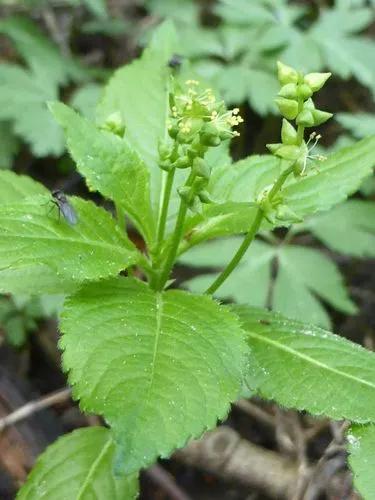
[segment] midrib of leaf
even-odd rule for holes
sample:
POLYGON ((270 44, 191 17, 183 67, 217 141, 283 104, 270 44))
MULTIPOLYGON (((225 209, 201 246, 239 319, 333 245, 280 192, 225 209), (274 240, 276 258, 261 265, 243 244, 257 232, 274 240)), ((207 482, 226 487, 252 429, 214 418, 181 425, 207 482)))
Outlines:
POLYGON ((361 384, 368 386, 375 389, 375 385, 367 381, 347 373, 339 370, 328 365, 322 363, 308 356, 290 348, 276 341, 261 335, 259 335, 252 331, 248 331, 249 336, 265 342, 275 346, 279 349, 285 351, 318 367, 322 368, 335 374, 349 379, 361 384))
POLYGON ((86 478, 83 483, 77 495, 76 500, 82 500, 82 496, 87 488, 91 482, 91 480, 95 473, 102 459, 104 458, 112 443, 112 440, 109 438, 96 460, 94 461, 87 474, 86 478))
POLYGON ((84 245, 98 246, 99 247, 118 250, 123 249, 130 251, 134 251, 131 249, 129 249, 124 246, 106 243, 95 240, 91 240, 86 238, 81 240, 73 238, 63 237, 43 236, 39 236, 14 234, 8 235, 10 234, 2 234, 0 238, 15 238, 15 237, 23 239, 29 239, 46 240, 64 242, 72 242, 84 245))

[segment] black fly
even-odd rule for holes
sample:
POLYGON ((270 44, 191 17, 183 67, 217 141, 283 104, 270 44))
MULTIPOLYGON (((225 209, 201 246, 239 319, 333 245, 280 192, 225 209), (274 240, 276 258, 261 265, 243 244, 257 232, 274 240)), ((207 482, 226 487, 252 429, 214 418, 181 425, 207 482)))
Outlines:
POLYGON ((60 190, 56 190, 52 192, 52 202, 57 206, 59 211, 59 215, 62 214, 65 220, 71 225, 75 225, 78 220, 77 215, 74 209, 68 200, 65 194, 60 190))
POLYGON ((181 56, 177 54, 173 54, 169 61, 168 62, 168 66, 173 69, 179 69, 182 63, 182 56, 181 56))

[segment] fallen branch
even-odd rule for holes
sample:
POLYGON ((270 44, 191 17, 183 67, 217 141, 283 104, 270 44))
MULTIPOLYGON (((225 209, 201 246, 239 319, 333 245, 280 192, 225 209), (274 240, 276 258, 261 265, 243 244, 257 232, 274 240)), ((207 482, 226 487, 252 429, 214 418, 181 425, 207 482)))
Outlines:
POLYGON ((219 476, 224 480, 238 482, 251 488, 256 488, 274 498, 291 498, 295 490, 299 472, 297 463, 287 459, 272 451, 259 447, 244 439, 234 430, 226 426, 222 426, 215 430, 206 434, 202 439, 190 442, 184 449, 178 451, 174 454, 175 458, 189 465, 194 466, 219 476))
POLYGON ((38 399, 27 403, 11 413, 0 420, 0 433, 6 428, 28 417, 41 410, 51 406, 55 404, 60 403, 69 399, 71 395, 71 388, 65 388, 38 399))

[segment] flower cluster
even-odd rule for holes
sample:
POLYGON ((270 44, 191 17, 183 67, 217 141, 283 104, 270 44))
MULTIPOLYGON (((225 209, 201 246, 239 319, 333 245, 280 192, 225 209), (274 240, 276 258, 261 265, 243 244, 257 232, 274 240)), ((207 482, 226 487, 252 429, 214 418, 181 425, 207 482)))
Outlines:
POLYGON ((320 160, 325 158, 317 155, 311 155, 311 151, 316 145, 321 136, 314 132, 310 135, 309 140, 305 143, 304 136, 304 132, 305 128, 316 126, 320 125, 332 117, 331 113, 317 109, 316 108, 312 99, 312 95, 323 87, 325 83, 331 75, 330 73, 312 73, 305 75, 278 61, 278 78, 281 85, 281 88, 275 101, 283 117, 281 133, 281 143, 266 145, 272 154, 286 160, 294 162, 295 166, 294 172, 296 176, 305 174, 308 159, 315 159, 320 160), (289 120, 295 120, 296 128, 292 124, 289 120))
POLYGON ((197 80, 187 80, 183 87, 179 86, 170 96, 169 100, 170 110, 168 122, 168 133, 171 141, 159 144, 159 164, 162 169, 170 171, 176 168, 191 168, 195 178, 192 186, 179 188, 179 194, 192 210, 198 207, 197 198, 203 203, 211 202, 206 189, 210 174, 210 169, 204 158, 209 148, 218 146, 224 141, 240 135, 235 129, 243 120, 239 114, 239 109, 227 110, 223 101, 217 99, 212 89, 208 88, 202 88, 197 80))

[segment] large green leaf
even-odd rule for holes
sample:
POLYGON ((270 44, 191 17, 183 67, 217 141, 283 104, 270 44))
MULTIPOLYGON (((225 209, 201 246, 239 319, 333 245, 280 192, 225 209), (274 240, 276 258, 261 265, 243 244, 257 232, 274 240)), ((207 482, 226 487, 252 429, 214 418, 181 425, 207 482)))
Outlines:
POLYGON ((101 500, 132 500, 136 498, 138 493, 138 481, 136 476, 115 476, 113 469, 113 464, 116 447, 111 435, 111 431, 103 427, 90 427, 76 430, 60 438, 45 451, 38 459, 26 482, 17 494, 17 500, 86 500, 96 499, 101 500))
POLYGON ((239 315, 243 328, 248 332, 248 341, 255 362, 249 365, 248 382, 250 387, 256 388, 261 396, 277 401, 281 405, 307 411, 317 415, 325 415, 336 420, 346 418, 356 422, 363 423, 375 421, 375 354, 347 340, 320 328, 287 319, 278 314, 245 306, 236 306, 232 309, 239 315))
POLYGON ((22 201, 27 198, 36 195, 42 194, 47 195, 49 192, 46 187, 27 176, 19 175, 11 171, 2 171, 0 174, 0 204, 16 203, 22 201))
POLYGON ((98 108, 98 122, 103 122, 114 112, 120 112, 126 127, 126 139, 140 155, 150 170, 154 192, 153 197, 154 201, 158 200, 161 182, 161 172, 157 164, 158 156, 158 143, 166 137, 167 131, 167 119, 169 111, 168 97, 170 73, 167 62, 176 49, 176 36, 172 25, 166 22, 156 32, 151 46, 144 51, 142 57, 116 71, 105 88, 103 98, 98 108))
POLYGON ((69 370, 69 380, 75 397, 80 399, 82 410, 103 415, 114 431, 123 448, 123 467, 127 474, 151 463, 160 455, 166 458, 174 448, 183 446, 188 439, 199 436, 203 431, 215 426, 217 421, 227 414, 230 402, 237 398, 240 388, 246 351, 243 334, 234 315, 208 297, 197 296, 181 291, 154 292, 146 284, 132 279, 118 278, 95 284, 89 284, 66 301, 61 324, 64 369, 69 370))
POLYGON ((370 113, 365 113, 337 113, 334 118, 345 128, 349 130, 353 136, 360 139, 364 137, 371 136, 375 135, 375 118, 374 114, 370 113))
MULTIPOLYGON (((336 265, 322 253, 311 248, 293 245, 272 246, 255 240, 237 268, 214 294, 221 298, 232 299, 239 303, 265 307, 269 303, 273 309, 295 319, 326 327, 331 325, 329 316, 320 302, 319 297, 336 309, 351 315, 357 311, 356 307, 349 298, 341 275, 336 265), (273 263, 275 266, 272 273, 273 263)), ((233 237, 207 243, 192 249, 180 257, 180 262, 198 268, 224 268, 233 256, 241 243, 241 238, 233 237)), ((191 278, 186 284, 193 292, 203 293, 218 275, 210 273, 191 278)))
POLYGON ((121 230, 106 211, 90 202, 77 198, 70 199, 78 216, 78 223, 73 226, 58 215, 57 208, 53 206, 50 196, 33 196, 16 203, 0 205, 0 291, 5 292, 32 294, 53 293, 62 293, 70 291, 85 280, 95 280, 117 274, 128 266, 136 262, 138 257, 135 248, 131 247, 121 230))
POLYGON ((354 475, 354 484, 364 500, 372 500, 375 496, 375 480, 374 476, 375 464, 375 425, 371 424, 367 425, 352 425, 347 434, 349 453, 349 463, 354 475))
POLYGON ((144 163, 125 141, 115 134, 99 129, 91 122, 79 116, 75 111, 61 103, 52 103, 50 107, 57 121, 63 126, 66 137, 68 150, 75 161, 79 171, 86 179, 90 189, 99 191, 105 196, 111 199, 128 213, 137 227, 148 242, 152 242, 155 226, 151 205, 149 180, 150 174, 144 163))
POLYGON ((375 203, 369 201, 357 200, 350 200, 345 203, 336 207, 327 213, 318 215, 308 220, 304 226, 308 229, 327 246, 333 250, 349 255, 360 257, 375 257, 375 203))
MULTIPOLYGON (((273 184, 279 175, 282 167, 279 161, 271 156, 251 156, 232 165, 225 165, 215 170, 209 185, 209 191, 216 204, 205 207, 202 215, 193 215, 186 221, 185 236, 181 251, 206 239, 244 232, 248 230, 255 216, 256 208, 252 206, 262 192, 273 184)), ((329 209, 334 205, 344 201, 346 197, 358 189, 362 180, 370 174, 375 163, 375 136, 362 140, 333 154, 325 161, 320 164, 315 165, 319 170, 314 169, 313 165, 309 165, 309 175, 295 179, 291 178, 281 192, 284 202, 296 213, 302 217, 329 209)), ((288 223, 279 221, 278 225, 288 225, 288 223)))

